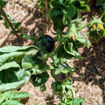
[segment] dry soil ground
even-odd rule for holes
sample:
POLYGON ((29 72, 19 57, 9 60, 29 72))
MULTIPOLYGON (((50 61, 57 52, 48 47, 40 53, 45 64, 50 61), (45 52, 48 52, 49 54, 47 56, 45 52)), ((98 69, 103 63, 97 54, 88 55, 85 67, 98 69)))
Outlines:
MULTIPOLYGON (((98 43, 100 44, 93 44, 93 46, 89 49, 83 48, 79 49, 80 54, 85 58, 81 60, 71 60, 74 62, 72 62, 75 67, 76 74, 75 72, 72 78, 73 78, 74 82, 73 84, 76 92, 76 96, 85 98, 85 100, 84 105, 105 105, 105 39, 103 39, 98 43)), ((9 2, 8 3, 5 8, 6 13, 8 13, 11 17, 15 19, 15 21, 22 22, 21 28, 22 26, 23 30, 23 33, 26 33, 35 37, 40 34, 38 33, 40 32, 44 32, 51 35, 51 24, 47 24, 42 16, 41 12, 37 9, 35 8, 35 4, 31 2, 29 1, 31 0, 5 0, 9 2)), ((42 93, 39 88, 40 87, 34 87, 31 83, 31 82, 22 87, 22 89, 21 90, 29 92, 31 96, 26 104, 27 105, 31 105, 29 104, 33 103, 37 105, 58 105, 56 104, 60 101, 57 98, 57 96, 54 96, 52 91, 51 88, 51 84, 52 78, 49 78, 48 82, 46 83, 47 89, 46 91, 42 93)), ((3 26, 2 21, 0 21, 0 44, 1 46, 12 45, 21 45, 26 46, 32 44, 32 42, 28 40, 25 40, 22 44, 18 42, 15 36, 10 34, 10 31, 3 26)))

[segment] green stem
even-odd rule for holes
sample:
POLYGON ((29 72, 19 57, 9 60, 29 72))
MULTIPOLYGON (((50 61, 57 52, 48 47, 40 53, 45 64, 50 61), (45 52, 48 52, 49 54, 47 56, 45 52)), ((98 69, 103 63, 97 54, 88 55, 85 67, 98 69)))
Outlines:
POLYGON ((92 22, 90 22, 88 23, 82 27, 78 28, 77 31, 80 31, 86 27, 92 24, 92 22))
POLYGON ((105 12, 103 12, 100 17, 101 20, 105 14, 105 12))
POLYGON ((58 38, 59 44, 57 48, 54 53, 55 54, 58 52, 62 44, 63 41, 64 43, 64 38, 62 38, 62 35, 58 35, 61 37, 58 38))
POLYGON ((95 24, 103 24, 101 22, 95 21, 90 21, 90 22, 83 26, 84 27, 77 28, 77 31, 80 31, 85 28, 89 26, 91 26, 95 24))

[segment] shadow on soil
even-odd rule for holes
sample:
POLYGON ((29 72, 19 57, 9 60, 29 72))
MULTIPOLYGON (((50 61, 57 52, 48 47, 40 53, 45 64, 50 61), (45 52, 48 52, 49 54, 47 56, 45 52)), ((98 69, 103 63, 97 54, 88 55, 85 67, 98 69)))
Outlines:
MULTIPOLYGON (((84 59, 77 61, 74 62, 75 68, 75 72, 81 76, 82 77, 82 81, 84 81, 87 85, 89 82, 93 82, 92 83, 97 85, 102 89, 103 95, 103 100, 105 104, 105 38, 104 38, 100 40, 98 44, 93 44, 93 47, 89 49, 87 49, 85 48, 83 53, 82 54, 83 57, 85 57, 84 59), (85 69, 82 73, 81 71, 84 67, 85 69)), ((77 81, 81 81, 81 79, 79 78, 74 78, 76 77, 72 78, 77 81)))
POLYGON ((54 103, 54 96, 49 96, 47 97, 46 98, 46 105, 57 105, 55 104, 54 103))
MULTIPOLYGON (((28 9, 28 8, 23 6, 23 5, 18 3, 21 7, 28 11, 28 14, 24 17, 22 22, 20 23, 22 23, 26 26, 24 27, 22 27, 22 34, 24 34, 34 37, 39 37, 43 32, 45 35, 47 29, 48 30, 49 30, 51 26, 51 24, 46 22, 45 16, 44 18, 42 14, 42 13, 39 8, 36 8, 36 7, 32 9, 28 9)), ((16 38, 10 42, 14 45, 22 45, 23 43, 22 42, 20 43, 18 42, 16 38)), ((27 41, 27 39, 24 39, 24 41, 27 41)))

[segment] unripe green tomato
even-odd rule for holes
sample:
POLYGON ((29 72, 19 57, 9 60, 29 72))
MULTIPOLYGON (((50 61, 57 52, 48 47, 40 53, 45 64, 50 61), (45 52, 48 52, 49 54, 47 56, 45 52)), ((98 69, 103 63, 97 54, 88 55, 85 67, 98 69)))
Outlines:
POLYGON ((45 84, 40 87, 41 92, 46 91, 46 87, 45 84))
POLYGON ((51 86, 53 90, 56 94, 62 94, 62 84, 61 86, 60 82, 56 81, 52 83, 51 86))

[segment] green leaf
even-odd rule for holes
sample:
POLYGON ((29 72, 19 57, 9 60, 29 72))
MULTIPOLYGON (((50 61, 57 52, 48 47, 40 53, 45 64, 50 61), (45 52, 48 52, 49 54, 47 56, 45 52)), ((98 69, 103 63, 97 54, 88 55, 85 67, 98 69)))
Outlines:
POLYGON ((28 82, 30 78, 30 75, 26 72, 20 69, 20 66, 15 62, 8 62, 10 63, 6 63, 0 67, 0 86, 2 84, 14 82, 18 81, 23 79, 27 81, 25 82, 28 82))
POLYGON ((9 26, 7 21, 5 20, 4 19, 3 24, 8 30, 10 26, 9 26))
POLYGON ((36 76, 37 75, 33 75, 32 77, 33 85, 35 86, 39 86, 44 85, 47 81, 49 77, 49 74, 46 72, 45 72, 41 74, 36 76))
POLYGON ((76 41, 80 43, 77 43, 82 46, 75 45, 79 48, 85 46, 88 48, 91 46, 91 42, 89 40, 84 34, 83 32, 83 35, 79 33, 78 34, 78 35, 76 39, 78 40, 76 41))
POLYGON ((25 80, 25 83, 29 82, 30 78, 30 73, 27 72, 29 71, 26 72, 20 69, 21 70, 17 69, 19 70, 12 69, 14 70, 10 70, 13 68, 10 68, 10 69, 2 71, 1 73, 0 71, 0 85, 4 84, 4 85, 8 83, 13 83, 21 80, 25 80), (11 80, 11 78, 12 78, 12 79, 11 80))
POLYGON ((25 98, 29 97, 29 94, 26 92, 16 92, 12 91, 9 91, 5 92, 1 94, 0 95, 1 99, 0 97, 0 105, 24 105, 22 104, 17 100, 20 98, 25 98), (2 96, 2 97, 1 98, 1 96, 2 96))
POLYGON ((0 92, 11 90, 13 90, 21 88, 21 85, 22 87, 25 83, 25 80, 21 80, 21 81, 10 83, 5 84, 1 85, 0 86, 0 92))
POLYGON ((0 99, 0 105, 24 105, 17 100, 20 98, 25 98, 29 97, 29 94, 25 92, 18 92, 8 91, 6 92, 5 92, 1 94, 0 95, 1 96, 3 97, 1 98, 0 99), (4 99, 5 99, 5 100, 4 101, 4 99))
POLYGON ((59 31, 64 31, 62 30, 66 27, 63 25, 62 17, 63 19, 62 15, 56 15, 58 16, 54 16, 52 19, 54 26, 54 30, 56 31, 61 30, 59 31))
POLYGON ((0 67, 0 71, 7 70, 11 68, 15 70, 20 68, 20 66, 15 62, 8 62, 10 63, 6 63, 0 67))
POLYGON ((13 23, 14 27, 17 29, 21 24, 21 22, 16 22, 18 23, 13 23))
POLYGON ((75 68, 71 67, 70 62, 71 61, 64 58, 58 58, 55 56, 56 57, 52 57, 52 61, 51 64, 53 68, 51 69, 51 73, 55 80, 61 82, 65 81, 66 80, 73 74, 74 69, 75 68))
POLYGON ((7 99, 12 99, 14 95, 13 91, 6 91, 8 92, 4 92, 3 95, 6 96, 7 99))
POLYGON ((73 4, 71 4, 67 6, 66 6, 64 11, 63 9, 63 14, 71 18, 75 15, 76 9, 73 4))
POLYGON ((3 103, 0 105, 25 105, 21 103, 17 100, 12 100, 14 99, 10 100, 7 100, 3 103))
POLYGON ((20 36, 23 38, 27 38, 27 39, 32 41, 36 41, 35 37, 29 36, 31 35, 24 34, 20 36))
POLYGON ((63 4, 64 2, 64 0, 59 0, 60 4, 63 4))
POLYGON ((53 7, 62 9, 63 1, 64 0, 53 0, 51 4, 52 4, 53 7))
MULTIPOLYGON (((52 88, 55 94, 56 93, 57 95, 64 96, 65 96, 71 99, 73 99, 75 96, 74 88, 72 87, 72 83, 71 79, 69 79, 67 80, 62 82, 56 81, 52 83, 52 88)), ((70 105, 66 103, 64 103, 67 105, 70 105)), ((65 101, 64 99, 63 101, 65 101)))
POLYGON ((54 8, 53 8, 50 13, 50 17, 53 18, 53 17, 61 14, 61 13, 58 9, 54 8))
POLYGON ((70 105, 82 105, 82 104, 84 100, 84 98, 78 98, 70 102, 70 105))
POLYGON ((38 49, 34 46, 22 46, 24 47, 18 46, 5 46, 1 48, 0 49, 0 53, 6 53, 19 51, 27 51, 31 49, 38 49))
POLYGON ((67 97, 63 99, 62 102, 59 103, 59 105, 82 105, 82 104, 84 100, 84 98, 79 98, 73 99, 75 100, 68 98, 70 97, 67 97))
POLYGON ((65 51, 69 54, 77 58, 81 58, 80 54, 78 53, 74 47, 72 42, 67 42, 67 45, 64 46, 65 51))
POLYGON ((15 62, 16 58, 19 59, 17 58, 21 58, 22 59, 25 54, 25 52, 13 52, 11 53, 0 55, 0 65, 1 65, 6 62, 9 61, 13 60, 13 58, 15 62))
POLYGON ((70 25, 71 21, 71 18, 65 15, 63 17, 63 24, 66 25, 70 25))
POLYGON ((34 2, 34 0, 29 0, 32 2, 34 2))
POLYGON ((5 91, 14 89, 18 89, 26 83, 29 82, 30 78, 30 76, 31 76, 29 71, 26 71, 22 70, 21 66, 22 60, 25 55, 28 56, 30 56, 37 53, 37 48, 33 46, 22 47, 16 46, 5 46, 7 47, 0 48, 0 91, 5 91))
POLYGON ((24 71, 21 69, 17 71, 14 71, 15 75, 16 76, 18 80, 25 80, 25 83, 28 83, 30 79, 31 74, 29 73, 31 72, 25 71, 24 71))
MULTIPOLYGON (((49 67, 45 67, 41 69, 42 68, 38 69, 36 68, 38 67, 35 67, 30 70, 32 73, 32 75, 37 75, 41 74, 49 69, 49 67)), ((36 64, 36 66, 37 66, 37 65, 36 64)))
POLYGON ((24 61, 22 63, 22 67, 27 70, 28 69, 29 69, 32 75, 37 75, 42 73, 48 70, 49 68, 50 67, 46 65, 42 60, 41 58, 40 60, 40 56, 38 54, 32 55, 30 55, 32 56, 28 55, 24 57, 24 61))
POLYGON ((13 99, 21 98, 25 98, 29 97, 29 94, 26 92, 15 92, 14 95, 13 99))
POLYGON ((73 58, 73 56, 65 51, 64 46, 63 44, 62 44, 57 52, 57 57, 60 58, 64 58, 68 59, 73 58), (62 52, 64 53, 61 53, 62 52))
POLYGON ((7 4, 7 1, 0 0, 0 4, 2 8, 7 4))
POLYGON ((25 68, 32 68, 36 63, 35 62, 34 55, 27 55, 24 57, 24 61, 22 63, 22 67, 25 68), (28 66, 27 67, 27 65, 28 65, 28 66))
POLYGON ((6 96, 4 94, 0 93, 0 105, 6 98, 6 96))

